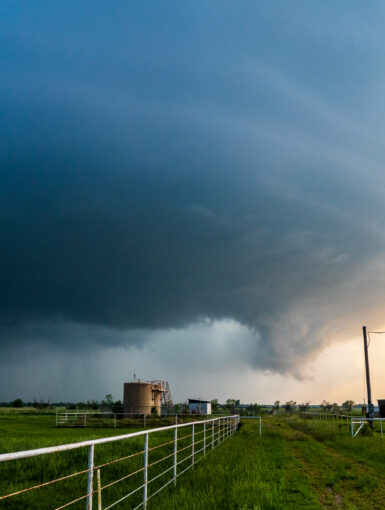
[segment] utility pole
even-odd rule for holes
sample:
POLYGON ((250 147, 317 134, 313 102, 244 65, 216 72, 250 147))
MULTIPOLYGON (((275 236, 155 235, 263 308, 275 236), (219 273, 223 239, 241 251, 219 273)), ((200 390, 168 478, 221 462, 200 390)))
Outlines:
MULTIPOLYGON (((374 407, 372 403, 371 390, 370 374, 369 365, 368 351, 367 334, 366 326, 363 326, 364 351, 365 357, 366 379, 367 391, 368 409, 367 418, 373 418, 374 414, 374 407)), ((370 427, 373 428, 373 422, 372 419, 369 423, 370 427)))

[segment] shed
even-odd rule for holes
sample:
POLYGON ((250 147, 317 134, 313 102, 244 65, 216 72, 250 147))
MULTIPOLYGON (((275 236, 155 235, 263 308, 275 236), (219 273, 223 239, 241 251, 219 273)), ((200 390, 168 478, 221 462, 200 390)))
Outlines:
POLYGON ((199 414, 203 414, 207 415, 211 414, 211 401, 202 399, 190 399, 188 400, 189 404, 189 411, 190 413, 199 414))

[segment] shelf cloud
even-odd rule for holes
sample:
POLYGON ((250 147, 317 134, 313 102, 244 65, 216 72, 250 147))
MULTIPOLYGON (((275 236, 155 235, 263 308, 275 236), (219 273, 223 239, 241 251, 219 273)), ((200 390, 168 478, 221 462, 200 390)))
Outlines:
POLYGON ((333 340, 348 338, 367 316, 380 321, 380 306, 384 301, 384 157, 383 150, 384 108, 382 56, 381 2, 366 10, 358 5, 346 15, 346 4, 334 5, 333 17, 322 2, 297 4, 294 12, 288 4, 260 5, 253 2, 212 2, 208 5, 146 2, 119 3, 113 8, 104 2, 82 3, 53 4, 39 1, 37 8, 6 3, 2 8, 1 36, 3 77, 0 83, 0 133, 2 140, 0 152, 0 339, 6 358, 29 356, 32 344, 68 352, 91 345, 98 349, 143 345, 161 332, 179 332, 181 342, 189 340, 192 326, 235 323, 233 342, 247 331, 249 354, 241 360, 252 367, 301 376, 303 364, 333 340))

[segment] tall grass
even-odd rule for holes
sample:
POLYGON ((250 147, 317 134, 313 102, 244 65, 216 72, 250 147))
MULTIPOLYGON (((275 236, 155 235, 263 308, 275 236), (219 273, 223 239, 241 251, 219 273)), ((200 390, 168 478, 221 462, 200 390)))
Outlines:
MULTIPOLYGON (((295 416, 264 417, 262 437, 258 433, 258 423, 252 420, 245 421, 238 433, 200 459, 193 469, 178 477, 176 487, 171 485, 149 501, 148 510, 183 510, 232 509, 243 510, 282 509, 286 510, 334 508, 359 509, 382 509, 385 501, 385 442, 377 434, 372 437, 358 436, 352 439, 347 428, 323 421, 304 420, 295 416)), ((85 468, 87 464, 87 450, 75 451, 0 465, 1 494, 15 488, 28 487, 36 482, 85 468)), ((52 422, 49 427, 36 421, 33 426, 29 423, 30 439, 23 436, 28 429, 25 423, 16 425, 8 441, 14 450, 26 443, 55 444, 111 434, 112 429, 55 429, 52 422)), ((12 509, 24 508, 34 510, 56 507, 72 498, 85 494, 86 474, 73 480, 62 482, 54 487, 48 487, 0 504, 1 508, 12 509)), ((143 438, 135 439, 96 447, 95 463, 100 464, 136 452, 138 456, 101 468, 103 486, 143 466, 143 438)), ((155 462, 165 455, 171 455, 168 459, 153 465, 149 472, 149 480, 172 464, 172 431, 164 431, 150 440, 150 448, 169 441, 170 444, 150 452, 150 463, 155 462)), ((103 491, 103 508, 142 483, 143 474, 140 470, 138 474, 103 491)), ((117 509, 128 509, 140 503, 142 494, 140 493, 116 506, 117 509)), ((190 438, 180 439, 179 448, 187 447, 179 457, 179 461, 190 456, 190 438)), ((150 495, 168 479, 170 473, 150 483, 149 491, 150 495)), ((81 502, 71 508, 84 509, 85 503, 81 502)), ((6 449, 7 439, 2 438, 2 447, 6 449)))

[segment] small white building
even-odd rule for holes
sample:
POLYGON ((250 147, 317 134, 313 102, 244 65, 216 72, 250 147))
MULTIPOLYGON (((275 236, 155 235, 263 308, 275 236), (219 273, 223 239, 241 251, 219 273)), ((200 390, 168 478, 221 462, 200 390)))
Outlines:
POLYGON ((199 414, 210 415, 211 413, 211 402, 207 400, 199 399, 190 399, 188 400, 189 404, 189 411, 190 413, 199 414))

